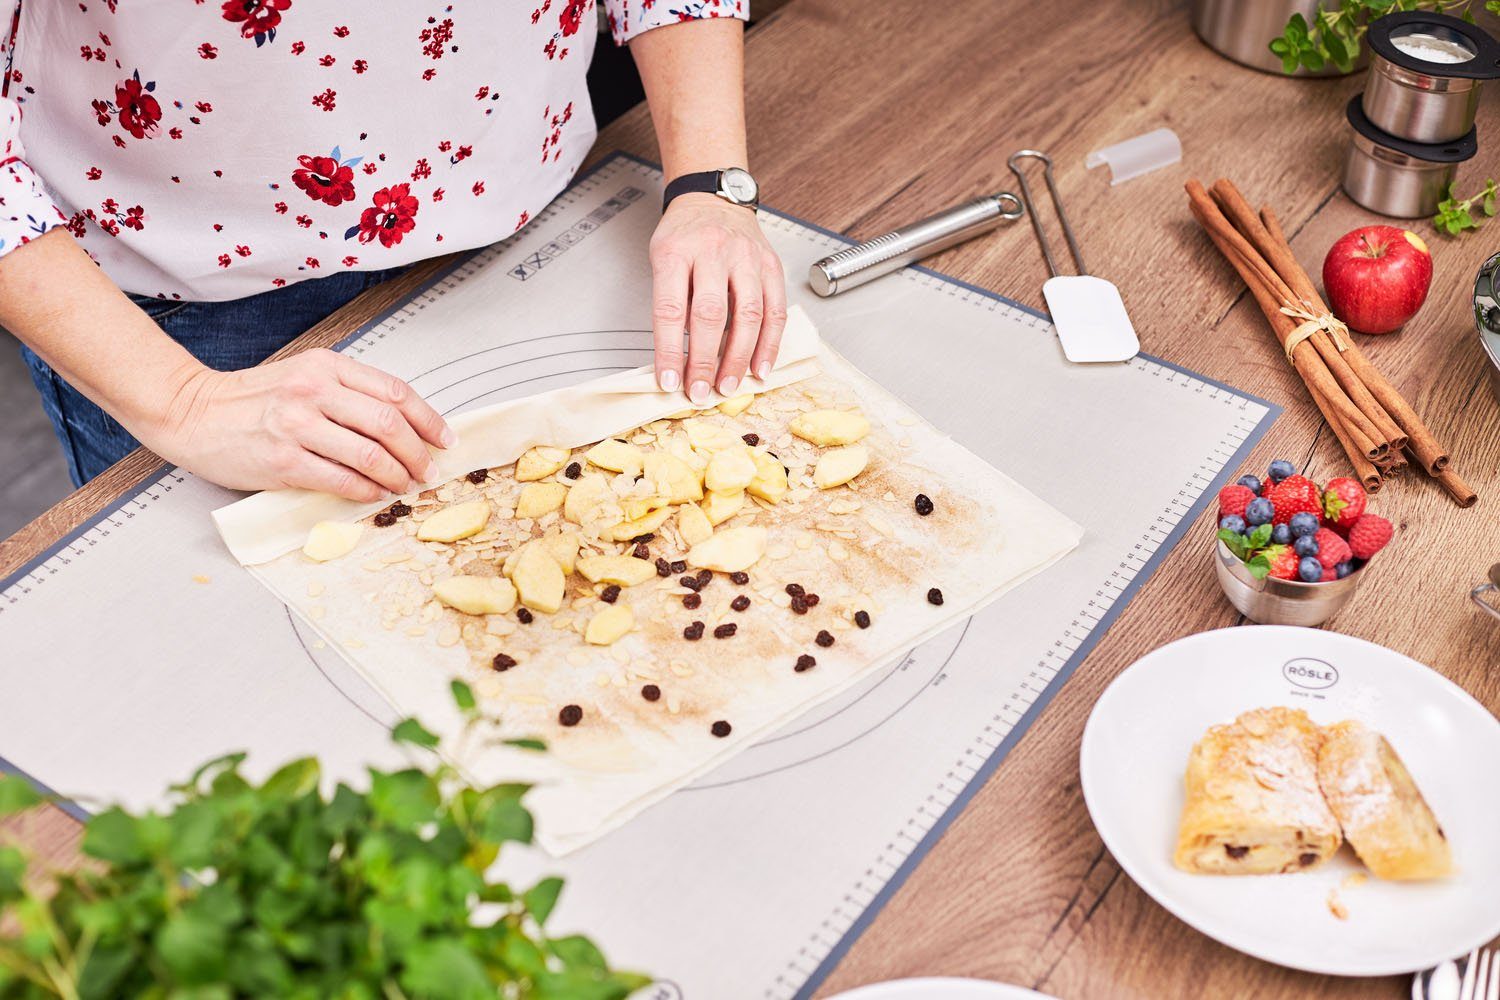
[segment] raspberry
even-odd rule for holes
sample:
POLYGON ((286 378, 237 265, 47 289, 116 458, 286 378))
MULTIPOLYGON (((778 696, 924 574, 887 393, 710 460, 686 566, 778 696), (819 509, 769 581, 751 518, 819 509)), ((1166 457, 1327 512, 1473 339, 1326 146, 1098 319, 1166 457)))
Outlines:
POLYGON ((1329 480, 1322 493, 1323 515, 1330 527, 1347 529, 1363 515, 1366 509, 1368 497, 1361 483, 1349 477, 1340 477, 1329 480))
POLYGON ((1239 484, 1230 484, 1221 489, 1218 495, 1219 509, 1218 521, 1230 515, 1243 517, 1247 506, 1257 495, 1247 487, 1239 484))
POLYGON ((1327 528, 1320 528, 1318 532, 1313 536, 1318 543, 1318 549, 1317 558, 1325 569, 1329 569, 1351 558, 1351 553, 1349 544, 1335 532, 1327 528))
POLYGON ((1319 582, 1330 582, 1337 579, 1337 572, 1335 568, 1331 567, 1324 567, 1321 577, 1319 582))
POLYGON ((1324 510, 1322 497, 1317 487, 1311 480, 1299 475, 1290 475, 1266 491, 1265 497, 1273 503, 1275 510, 1272 524, 1286 524, 1296 513, 1307 512, 1322 517, 1324 510))
POLYGON ((1393 527, 1390 521, 1377 515, 1365 514, 1354 523, 1348 534, 1348 545, 1354 557, 1361 559, 1368 559, 1385 546, 1393 536, 1393 527))

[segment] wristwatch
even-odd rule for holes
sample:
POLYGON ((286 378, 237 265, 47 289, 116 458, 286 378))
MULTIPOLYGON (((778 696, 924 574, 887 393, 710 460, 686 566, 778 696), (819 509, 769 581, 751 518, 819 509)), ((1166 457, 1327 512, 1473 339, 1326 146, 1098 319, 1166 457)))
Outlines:
POLYGON ((712 193, 731 203, 755 210, 758 205, 759 195, 758 184, 747 170, 735 166, 725 169, 690 173, 677 177, 666 185, 663 200, 663 210, 679 195, 687 193, 712 193))

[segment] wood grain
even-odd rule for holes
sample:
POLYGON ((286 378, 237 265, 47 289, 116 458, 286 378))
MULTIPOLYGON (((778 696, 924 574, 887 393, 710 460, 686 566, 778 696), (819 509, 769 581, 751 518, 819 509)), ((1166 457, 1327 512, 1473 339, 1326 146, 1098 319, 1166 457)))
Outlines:
MULTIPOLYGON (((1254 469, 1286 456, 1319 478, 1347 471, 1341 451, 1279 352, 1262 316, 1188 215, 1181 184, 1189 177, 1231 177, 1253 202, 1274 205, 1302 262, 1316 279, 1324 251, 1339 234, 1375 219, 1338 192, 1345 101, 1362 86, 1359 79, 1295 81, 1248 71, 1218 58, 1192 36, 1183 4, 1153 0, 1103 5, 1085 0, 914 5, 890 1, 795 0, 752 29, 746 46, 751 160, 769 204, 835 230, 864 238, 971 196, 1014 186, 1004 160, 1023 145, 1049 151, 1089 268, 1119 284, 1147 351, 1285 406, 1251 461, 1254 469), (1119 186, 1081 165, 1087 151, 1166 124, 1184 140, 1184 162, 1119 186)), ((1338 980, 1284 970, 1225 949, 1178 921, 1140 892, 1105 851, 1087 816, 1078 787, 1077 748, 1087 712, 1112 677, 1144 653, 1178 637, 1242 621, 1212 586, 1209 514, 1172 553, 989 782, 822 986, 820 997, 867 982, 912 975, 966 975, 1017 983, 1065 997, 1404 997, 1406 979, 1338 980)), ((1435 277, 1427 307, 1400 335, 1362 339, 1360 344, 1427 420, 1482 498, 1473 510, 1458 510, 1436 486, 1412 470, 1386 485, 1375 506, 1399 525, 1396 541, 1331 628, 1378 642, 1430 664, 1494 710, 1500 705, 1500 631, 1465 596, 1496 558, 1493 506, 1500 501, 1500 427, 1468 306, 1474 272, 1500 239, 1500 228, 1448 242, 1418 221, 1411 226, 1434 245, 1435 277)), ((1029 228, 1016 225, 947 252, 931 262, 937 269, 1038 307, 1046 270, 1029 228)), ((0 546, 0 575, 12 571, 156 467, 155 458, 137 453, 0 546)), ((330 344, 423 281, 420 272, 372 291, 308 333, 292 349, 330 344)), ((595 157, 617 148, 655 159, 648 111, 640 107, 602 132, 595 157)), ((24 837, 60 860, 69 856, 76 826, 57 813, 23 818, 24 837)), ((1500 134, 1500 88, 1488 88, 1480 109, 1480 134, 1500 134)), ((1482 174, 1472 163, 1459 174, 1466 189, 1482 174)), ((977 378, 954 359, 954 384, 977 378)), ((1149 444, 1140 442, 1143 474, 1149 474, 1149 444)))

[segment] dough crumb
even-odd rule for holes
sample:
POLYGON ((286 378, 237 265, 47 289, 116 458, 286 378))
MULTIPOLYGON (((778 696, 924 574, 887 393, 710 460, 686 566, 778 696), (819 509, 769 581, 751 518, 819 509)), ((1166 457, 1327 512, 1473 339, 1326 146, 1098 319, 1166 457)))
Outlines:
POLYGON ((211 583, 211 577, 203 574, 195 574, 192 578, 195 583, 202 584, 207 584, 211 583))
POLYGON ((1330 912, 1335 917, 1340 920, 1347 920, 1350 913, 1340 897, 1339 892, 1337 887, 1330 889, 1326 900, 1326 904, 1330 912))

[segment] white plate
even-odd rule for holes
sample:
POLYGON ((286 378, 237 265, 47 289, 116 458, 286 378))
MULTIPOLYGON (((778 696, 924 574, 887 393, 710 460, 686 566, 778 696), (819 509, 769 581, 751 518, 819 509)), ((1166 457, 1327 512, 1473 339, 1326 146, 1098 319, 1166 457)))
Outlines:
POLYGON ((1126 669, 1100 697, 1085 727, 1080 754, 1082 789, 1091 816, 1105 844, 1127 874, 1161 905, 1198 930, 1249 955, 1292 968, 1335 975, 1375 976, 1415 971, 1467 952, 1500 932, 1500 722, 1459 687, 1416 661, 1369 642, 1318 629, 1248 625, 1194 635, 1157 649, 1126 669), (1459 874, 1442 880, 1414 884, 1370 880, 1359 886, 1339 888, 1346 874, 1363 870, 1349 848, 1311 873, 1264 876, 1209 876, 1184 873, 1171 864, 1183 796, 1183 775, 1190 748, 1209 725, 1229 721, 1245 710, 1278 705, 1303 708, 1319 724, 1356 717, 1386 735, 1411 771, 1450 839, 1459 874), (1348 920, 1334 918, 1325 900, 1335 888, 1349 911, 1348 920))
POLYGON ((1022 987, 979 980, 952 978, 920 978, 873 984, 833 996, 830 1000, 1054 1000, 1046 995, 1022 987))

